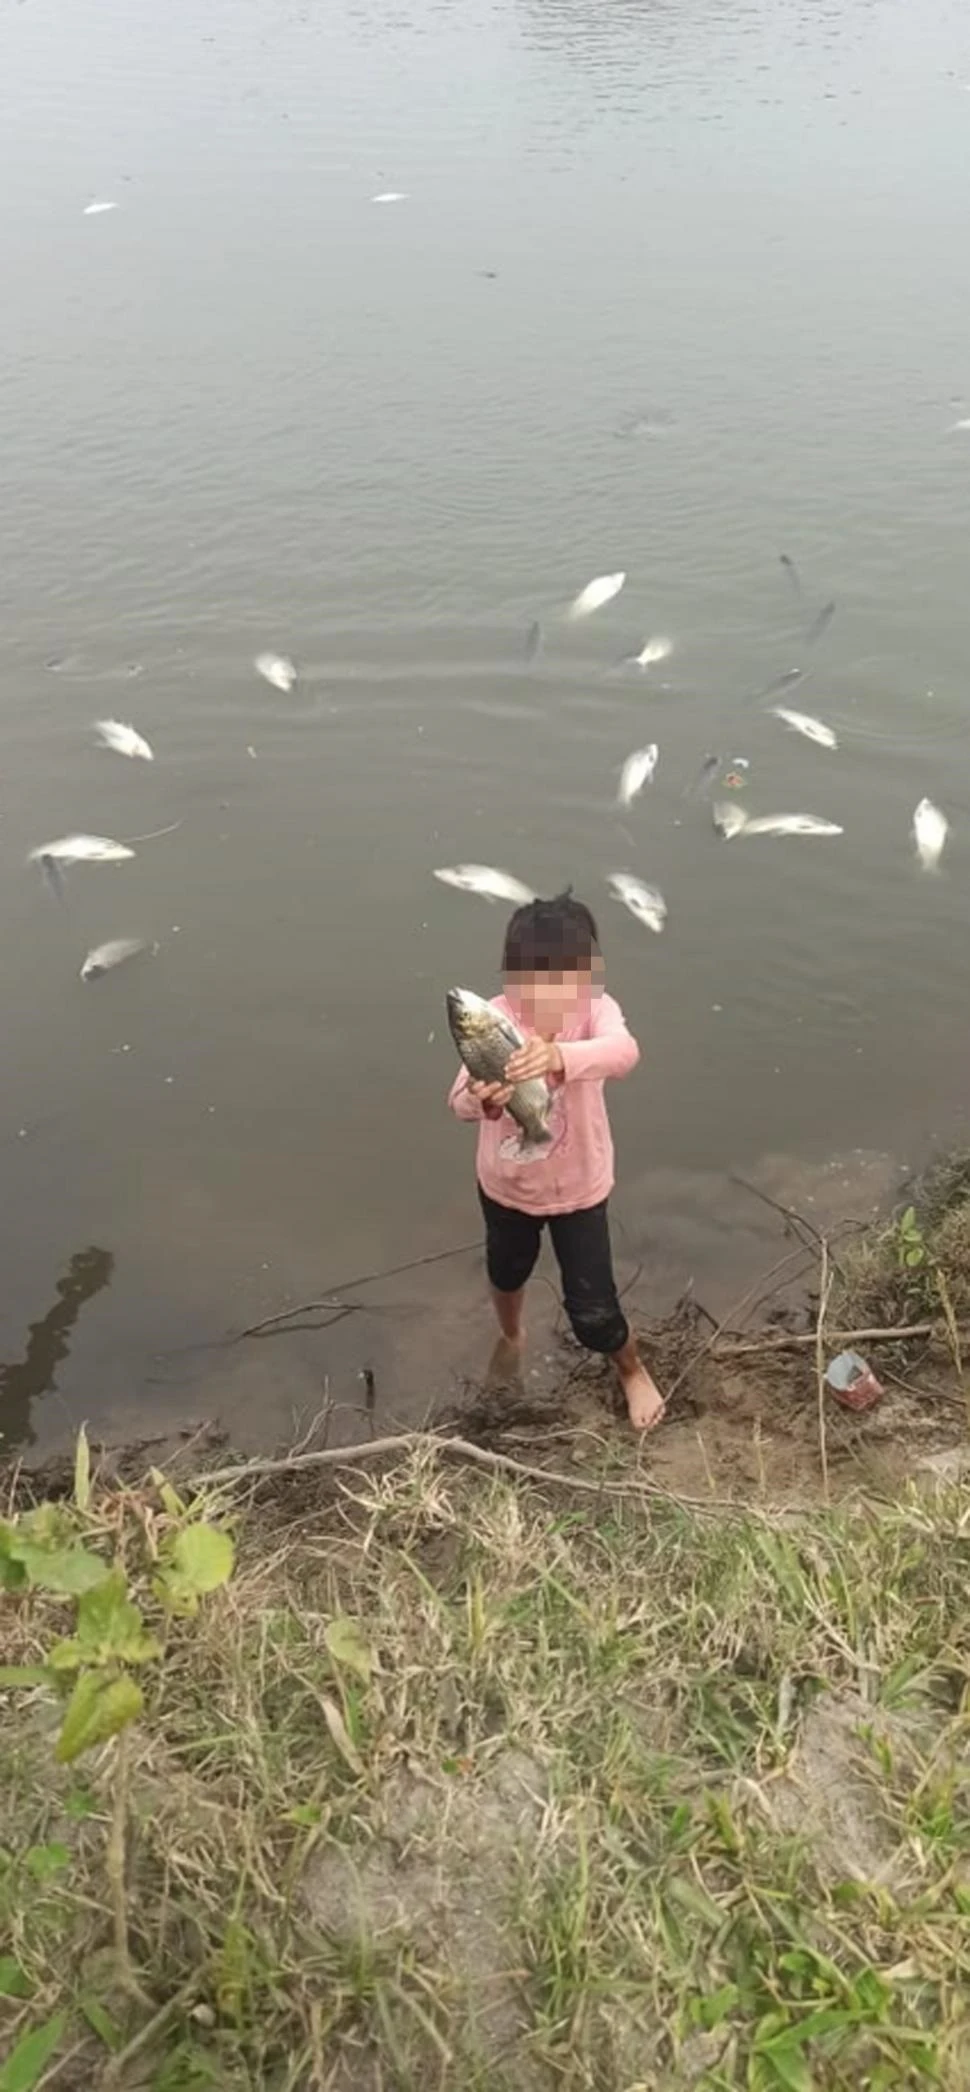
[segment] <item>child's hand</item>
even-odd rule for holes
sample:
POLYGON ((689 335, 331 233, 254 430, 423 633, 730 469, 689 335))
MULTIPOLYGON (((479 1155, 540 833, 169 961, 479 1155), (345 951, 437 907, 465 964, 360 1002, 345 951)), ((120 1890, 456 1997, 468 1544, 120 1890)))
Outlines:
POLYGON ((469 1078, 467 1086, 469 1091, 481 1105, 485 1116, 490 1119, 499 1119, 511 1095, 514 1085, 495 1082, 487 1083, 479 1082, 469 1078))
POLYGON ((506 1065, 506 1075, 512 1085, 546 1075, 563 1073, 562 1055, 557 1044, 537 1037, 527 1041, 524 1046, 513 1053, 506 1065))

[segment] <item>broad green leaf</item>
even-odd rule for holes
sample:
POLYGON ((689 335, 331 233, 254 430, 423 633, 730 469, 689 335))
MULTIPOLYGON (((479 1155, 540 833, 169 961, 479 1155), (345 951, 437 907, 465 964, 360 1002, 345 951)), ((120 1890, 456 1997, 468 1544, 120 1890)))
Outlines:
POLYGON ((35 1880, 39 1882, 49 1879, 61 1872, 70 1865, 71 1857, 70 1851, 63 1843, 52 1842, 47 1844, 31 1846, 25 1855, 25 1864, 28 1871, 35 1880))
POLYGON ((727 2015, 739 2004, 740 1992, 737 1984, 729 1983, 715 1991, 694 1999, 691 2005, 691 2021, 706 2030, 715 2030, 727 2015))
POLYGON ((374 1666, 374 1660, 359 1622, 351 1616, 338 1615, 326 1626, 324 1638, 327 1650, 336 1662, 351 1669, 367 1683, 371 1676, 374 1666))
POLYGON ((45 1545, 32 1539, 27 1535, 16 1532, 10 1544, 10 1555, 22 1564, 32 1584, 57 1594, 76 1595, 93 1588, 105 1579, 106 1572, 105 1562, 78 1544, 74 1546, 45 1545))
POLYGON ((297 1804, 284 1812, 283 1821, 299 1827, 313 1828, 319 1825, 322 1819, 322 1810, 319 1805, 311 1804, 297 1804))
POLYGON ((89 1508, 91 1492, 90 1481, 90 1449, 85 1427, 83 1422, 78 1432, 76 1445, 74 1481, 74 1500, 79 1511, 86 1512, 89 1508))
POLYGON ((779 2086, 784 2088, 784 2092, 815 2092, 813 2077, 804 2053, 800 2031, 793 2032, 776 2037, 763 2045, 757 2040, 754 2053, 762 2065, 769 2065, 779 2086))
POLYGON ((115 2052, 122 2047, 124 2039, 122 2031, 98 1999, 89 1993, 80 1998, 80 2008, 88 2023, 110 2051, 115 2052))
POLYGON ((29 1998, 33 1993, 33 1987, 14 1956, 0 1956, 0 1997, 15 1998, 29 1998))
POLYGON ((899 1222, 899 1229, 902 1234, 911 1234, 917 1231, 916 1213, 914 1205, 910 1205, 904 1212, 899 1222))
POLYGON ((231 1576, 234 1559, 233 1545, 228 1533, 201 1521, 186 1527, 176 1535, 173 1548, 173 1562, 177 1577, 190 1590, 198 1594, 209 1592, 223 1585, 231 1576))
POLYGON ((90 1652, 85 1650, 80 1642, 74 1638, 67 1638, 53 1645, 48 1652, 48 1660, 52 1670, 56 1673, 66 1673, 80 1668, 82 1664, 91 1661, 90 1652))
POLYGON ((67 2021, 66 2012, 59 2012, 39 2027, 22 2037, 0 2068, 0 2092, 33 2092, 61 2040, 67 2021))
POLYGON ((184 1582, 173 1568, 163 1568, 153 1580, 153 1592, 159 1603, 180 1616, 191 1617, 199 1611, 199 1599, 195 1591, 184 1582))
POLYGON ((905 1256, 905 1264, 907 1268, 918 1268, 922 1263, 925 1256, 922 1247, 914 1247, 906 1249, 905 1256))
POLYGON ((110 1679, 96 1672, 88 1672, 79 1677, 65 1714, 55 1752, 56 1759, 61 1763, 71 1762, 84 1751, 114 1735, 140 1714, 143 1706, 143 1695, 135 1680, 125 1676, 110 1679))
POLYGON ((49 1668, 42 1666, 0 1666, 0 1688, 13 1688, 47 1683, 51 1682, 51 1674, 49 1668))
MULTIPOLYGON (((124 1573, 116 1568, 95 1588, 81 1596, 77 1613, 77 1635, 79 1644, 84 1644, 84 1661, 138 1663, 150 1660, 160 1654, 160 1644, 146 1634, 141 1614, 129 1598, 124 1573)), ((73 1646, 69 1643, 60 1645, 65 1649, 73 1646)))

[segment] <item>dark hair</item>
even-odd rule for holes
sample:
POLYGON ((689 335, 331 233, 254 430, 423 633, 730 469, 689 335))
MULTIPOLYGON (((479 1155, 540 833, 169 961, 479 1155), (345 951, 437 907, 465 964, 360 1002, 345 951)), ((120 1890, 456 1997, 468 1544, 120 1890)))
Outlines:
POLYGON ((502 960, 503 970, 509 974, 587 970, 599 952, 599 934, 592 912, 568 890, 549 900, 538 899, 517 908, 506 928, 502 960))

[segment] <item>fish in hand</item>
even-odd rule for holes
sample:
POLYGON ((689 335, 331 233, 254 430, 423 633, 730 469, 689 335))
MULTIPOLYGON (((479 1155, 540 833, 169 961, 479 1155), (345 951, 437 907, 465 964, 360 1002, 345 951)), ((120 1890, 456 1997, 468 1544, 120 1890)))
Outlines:
MULTIPOLYGON (((456 1047, 467 1072, 474 1082, 503 1084, 509 1059, 526 1043, 514 1021, 472 990, 456 987, 447 991, 446 1002, 449 1026, 456 1047)), ((549 1123, 551 1098, 545 1079, 537 1077, 515 1084, 504 1106, 520 1129, 520 1138, 503 1143, 502 1152, 517 1163, 538 1158, 548 1146, 552 1137, 549 1123)))

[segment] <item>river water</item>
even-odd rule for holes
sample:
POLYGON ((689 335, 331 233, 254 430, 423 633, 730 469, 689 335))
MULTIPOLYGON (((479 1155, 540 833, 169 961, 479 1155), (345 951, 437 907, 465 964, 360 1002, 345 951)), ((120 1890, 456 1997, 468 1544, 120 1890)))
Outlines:
POLYGON ((274 1443, 330 1394, 350 1431, 369 1364, 380 1418, 412 1417, 468 1371, 486 1332, 475 1256, 388 1283, 334 1331, 211 1350, 225 1334, 358 1275, 476 1239, 470 1140, 442 1108, 454 1061, 441 1001, 453 979, 488 991, 496 976, 503 912, 435 883, 432 868, 466 858, 506 866, 544 892, 571 881, 601 914, 610 978, 644 1047, 639 1074, 614 1095, 621 1255, 671 1297, 690 1276, 716 1287, 754 1213, 727 1197, 732 1171, 775 1186, 878 1179, 960 1125, 970 988, 961 945, 970 872, 967 603, 970 371, 966 171, 970 149, 970 19, 947 0, 331 0, 317 8, 260 0, 29 0, 0 14, 0 213, 4 259, 0 668, 3 1021, 0 1425, 7 1445, 61 1443, 82 1417, 109 1434, 216 1412, 244 1444, 274 1443), (808 810, 845 824, 839 839, 723 844, 686 788, 708 750, 750 762, 743 798, 750 811, 808 810), (179 822, 122 866, 79 867, 60 906, 26 858, 31 847, 71 829, 134 837, 179 822), (814 670, 792 701, 836 727, 836 755, 787 733, 755 693, 793 665, 814 670), (664 937, 642 930, 605 892, 616 868, 660 884, 670 909, 664 937), (938 877, 916 869, 909 823, 924 792, 947 809, 953 830, 938 877), (120 934, 158 940, 158 952, 93 985, 77 978, 88 946, 120 934), (626 816, 613 806, 618 765, 633 746, 658 740, 658 780, 626 816), (133 720, 156 746, 152 766, 98 751, 89 726, 105 714, 133 720), (624 593, 586 624, 566 625, 563 607, 593 573, 627 571, 624 593), (675 640, 670 660, 641 677, 614 664, 657 631, 675 640), (300 681, 286 697, 253 673, 263 647, 293 655, 300 681), (805 627, 830 597, 836 616, 810 651, 805 627), (546 644, 529 667, 523 640, 539 617, 546 644))

